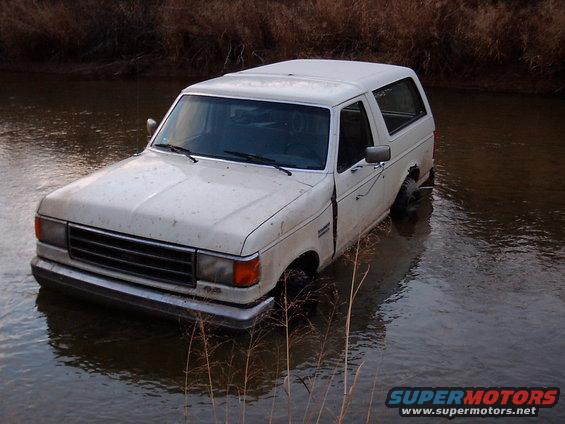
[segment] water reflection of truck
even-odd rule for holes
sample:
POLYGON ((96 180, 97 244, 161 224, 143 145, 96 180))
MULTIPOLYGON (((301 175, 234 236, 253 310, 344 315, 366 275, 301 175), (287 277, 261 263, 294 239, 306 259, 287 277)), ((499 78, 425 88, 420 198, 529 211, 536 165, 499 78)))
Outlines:
MULTIPOLYGON (((113 310, 100 314, 97 307, 75 302, 72 298, 42 288, 37 299, 37 307, 46 322, 49 345, 58 361, 70 366, 136 383, 140 382, 180 393, 184 390, 184 370, 189 338, 179 336, 179 327, 156 321, 134 319, 130 316, 113 310)), ((429 217, 432 205, 429 198, 425 196, 420 205, 417 218, 393 222, 392 228, 377 229, 375 233, 378 243, 372 254, 363 258, 360 268, 362 272, 370 265, 371 270, 354 303, 355 309, 351 323, 351 353, 355 360, 357 338, 365 348, 382 343, 386 336, 388 318, 382 316, 381 306, 401 296, 405 281, 409 280, 420 264, 431 229, 429 217)), ((277 347, 284 352, 285 332, 276 327, 261 339, 262 346, 254 358, 254 365, 263 372, 256 372, 248 387, 249 396, 261 396, 270 391, 285 375, 285 366, 275 367, 277 347)), ((248 344, 248 334, 216 334, 210 343, 221 346, 215 350, 211 361, 225 366, 214 367, 213 380, 219 397, 225 388, 225 373, 233 352, 239 352, 232 362, 232 394, 244 384, 242 376, 246 359, 242 351, 248 344), (237 346, 232 352, 232 345, 237 346)), ((292 372, 305 377, 313 370, 306 365, 315 361, 319 346, 313 335, 292 347, 292 372)), ((347 305, 343 303, 332 326, 331 339, 327 344, 324 364, 342 360, 344 345, 344 323, 347 305)), ((324 277, 335 279, 341 301, 348 298, 348 285, 351 279, 352 265, 348 260, 338 260, 330 268, 324 277)), ((306 333, 312 326, 319 335, 325 333, 329 310, 333 307, 323 299, 310 316, 308 325, 302 324, 306 333)), ((208 395, 207 376, 196 372, 190 376, 202 385, 191 382, 191 393, 208 395)), ((197 356, 202 347, 199 341, 194 347, 197 356)), ((278 358, 280 364, 284 364, 284 358, 278 358)), ((193 367, 199 363, 195 359, 193 367)))
POLYGON ((303 60, 268 65, 192 85, 181 93, 158 128, 154 121, 148 121, 148 130, 155 131, 144 153, 106 168, 54 192, 42 199, 36 216, 37 256, 32 262, 32 272, 40 284, 96 299, 168 316, 191 318, 195 316, 230 327, 247 328, 274 305, 284 286, 291 297, 310 288, 314 276, 333 262, 347 247, 392 212, 403 213, 409 208, 419 187, 433 172, 434 121, 425 94, 414 72, 404 67, 360 62, 303 60))

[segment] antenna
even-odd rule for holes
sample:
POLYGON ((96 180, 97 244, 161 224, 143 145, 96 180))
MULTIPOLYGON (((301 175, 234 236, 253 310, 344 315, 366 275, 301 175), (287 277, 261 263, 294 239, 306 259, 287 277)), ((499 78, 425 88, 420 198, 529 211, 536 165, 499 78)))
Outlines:
POLYGON ((135 59, 136 61, 136 110, 135 123, 136 127, 137 127, 135 131, 136 141, 136 155, 140 153, 139 140, 139 134, 140 130, 139 125, 139 73, 139 54, 137 54, 135 59))
MULTIPOLYGON (((136 83, 136 110, 135 121, 136 151, 135 155, 140 155, 139 136, 140 129, 139 127, 140 123, 139 114, 139 58, 140 54, 139 47, 139 39, 140 37, 138 33, 135 39, 135 54, 136 54, 135 58, 136 76, 135 75, 136 83)), ((138 0, 135 5, 137 9, 137 27, 140 28, 142 23, 141 12, 140 14, 139 7, 140 5, 138 0)))

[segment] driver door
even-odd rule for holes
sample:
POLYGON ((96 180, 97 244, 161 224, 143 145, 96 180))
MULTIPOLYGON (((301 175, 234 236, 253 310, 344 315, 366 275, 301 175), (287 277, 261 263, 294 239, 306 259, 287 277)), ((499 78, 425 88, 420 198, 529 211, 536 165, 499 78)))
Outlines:
POLYGON ((336 251, 341 252, 357 239, 377 218, 377 205, 379 197, 382 196, 383 185, 379 184, 380 168, 366 162, 365 157, 366 148, 374 145, 376 134, 373 127, 374 125, 367 113, 370 109, 366 99, 362 96, 349 102, 342 107, 339 113, 339 133, 337 163, 335 175, 335 179, 337 210, 337 228, 336 251))

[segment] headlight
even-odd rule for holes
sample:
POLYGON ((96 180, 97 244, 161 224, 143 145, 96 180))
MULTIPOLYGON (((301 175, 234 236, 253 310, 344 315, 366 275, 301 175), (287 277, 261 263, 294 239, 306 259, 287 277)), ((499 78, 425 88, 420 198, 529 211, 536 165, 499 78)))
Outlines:
POLYGON ((67 224, 66 222, 39 216, 35 216, 35 233, 38 240, 44 243, 67 249, 67 224))
POLYGON ((260 274, 260 263, 258 255, 248 260, 240 260, 219 256, 211 255, 203 253, 198 253, 197 262, 197 278, 201 280, 244 287, 250 286, 259 282, 260 274))

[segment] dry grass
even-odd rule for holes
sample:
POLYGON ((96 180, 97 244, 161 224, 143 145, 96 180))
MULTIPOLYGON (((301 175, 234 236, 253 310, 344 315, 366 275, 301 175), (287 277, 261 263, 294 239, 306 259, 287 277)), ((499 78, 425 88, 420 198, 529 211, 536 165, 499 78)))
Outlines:
POLYGON ((519 73, 555 78, 563 77, 565 58, 565 3, 557 0, 324 0, 208 0, 96 1, 92 0, 72 1, 5 0, 0 12, 0 56, 5 61, 116 61, 150 54, 164 66, 188 68, 203 74, 214 73, 295 57, 317 57, 371 60, 404 64, 430 76, 466 76, 503 69, 519 73))
MULTIPOLYGON (((264 422, 281 421, 281 411, 285 414, 285 421, 308 423, 332 421, 338 423, 347 422, 348 412, 352 404, 359 401, 368 402, 367 421, 371 416, 371 410, 377 379, 375 374, 370 394, 359 392, 357 388, 360 377, 364 374, 363 363, 350 363, 350 333, 351 323, 354 318, 355 300, 368 274, 369 268, 364 258, 369 258, 374 246, 391 224, 387 220, 377 228, 355 244, 344 256, 344 260, 351 263, 351 277, 344 298, 340 299, 339 292, 334 285, 320 280, 316 286, 316 290, 298 299, 289 299, 284 289, 278 302, 280 306, 260 325, 252 327, 247 334, 236 335, 217 333, 208 330, 203 322, 199 321, 187 329, 187 352, 184 381, 185 405, 185 420, 190 421, 189 393, 207 394, 210 412, 209 421, 219 422, 218 408, 225 407, 222 422, 237 421, 244 424, 247 420, 247 408, 257 397, 256 388, 268 386, 273 390, 272 400, 264 412, 264 422), (313 363, 304 376, 304 370, 296 368, 295 355, 299 355, 305 350, 314 353, 312 357, 313 363), (239 405, 228 405, 231 393, 238 393, 239 405), (326 402, 330 393, 341 398, 340 404, 326 402), (311 314, 310 306, 325 304, 324 310, 311 314)), ((201 409, 198 415, 203 416, 201 409)))
POLYGON ((111 61, 155 51, 158 41, 153 22, 155 19, 154 8, 159 2, 143 1, 115 2, 110 0, 52 1, 26 0, 4 0, 0 9, 0 53, 5 60, 60 61, 111 61))

